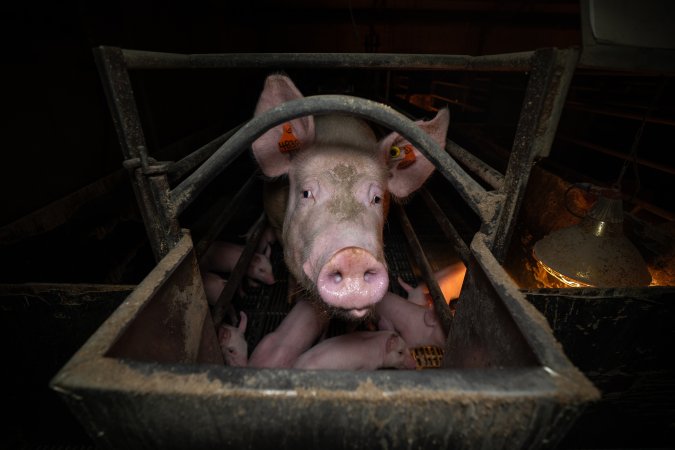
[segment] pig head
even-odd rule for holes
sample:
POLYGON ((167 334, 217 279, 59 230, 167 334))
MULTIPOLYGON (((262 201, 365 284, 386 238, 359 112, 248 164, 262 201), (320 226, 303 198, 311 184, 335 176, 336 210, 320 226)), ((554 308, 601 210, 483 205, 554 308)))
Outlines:
MULTIPOLYGON (((266 196, 265 209, 271 224, 279 227, 286 265, 292 274, 313 298, 318 298, 329 312, 355 319, 363 318, 388 290, 388 273, 384 258, 382 234, 390 197, 404 198, 420 187, 434 170, 433 165, 416 149, 397 133, 392 133, 379 141, 365 121, 347 115, 325 115, 298 118, 269 130, 252 144, 253 153, 265 176, 272 179, 287 175, 287 184, 274 181, 275 191, 266 196)), ((283 75, 272 75, 267 79, 256 109, 256 115, 291 100, 303 97, 291 80, 283 75)), ((417 123, 443 147, 448 125, 448 111, 444 109, 431 121, 417 123)))
POLYGON ((219 342, 224 359, 227 365, 235 367, 246 367, 248 360, 248 345, 244 334, 246 330, 247 322, 247 316, 242 310, 240 313, 240 324, 236 327, 225 324, 220 325, 217 333, 219 342))

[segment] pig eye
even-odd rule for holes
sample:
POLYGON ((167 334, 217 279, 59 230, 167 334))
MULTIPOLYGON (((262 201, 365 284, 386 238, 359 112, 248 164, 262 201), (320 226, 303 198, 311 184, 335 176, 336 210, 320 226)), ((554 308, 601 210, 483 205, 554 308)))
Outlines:
POLYGON ((309 198, 313 198, 313 195, 311 190, 305 190, 301 192, 303 193, 302 194, 303 198, 307 199, 309 198))
POLYGON ((380 204, 382 199, 381 198, 380 196, 376 195, 373 198, 372 203, 375 204, 380 204))

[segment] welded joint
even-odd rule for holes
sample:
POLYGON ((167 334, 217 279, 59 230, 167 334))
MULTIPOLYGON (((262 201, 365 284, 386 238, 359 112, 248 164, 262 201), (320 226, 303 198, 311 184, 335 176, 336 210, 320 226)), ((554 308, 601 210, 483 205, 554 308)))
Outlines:
POLYGON ((143 158, 140 157, 136 158, 132 158, 125 160, 122 164, 125 169, 132 172, 140 168, 142 174, 148 176, 154 176, 167 174, 171 166, 172 162, 160 162, 151 157, 143 158))

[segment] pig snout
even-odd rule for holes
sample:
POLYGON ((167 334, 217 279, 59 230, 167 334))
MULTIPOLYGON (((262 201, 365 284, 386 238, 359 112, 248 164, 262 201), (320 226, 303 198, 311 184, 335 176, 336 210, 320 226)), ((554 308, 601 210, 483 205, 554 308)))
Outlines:
POLYGON ((387 270, 384 264, 376 259, 371 253, 364 249, 356 247, 347 247, 336 252, 320 270, 316 285, 321 298, 329 305, 345 310, 349 310, 349 314, 358 318, 366 315, 370 307, 382 299, 388 289, 388 277, 387 270))

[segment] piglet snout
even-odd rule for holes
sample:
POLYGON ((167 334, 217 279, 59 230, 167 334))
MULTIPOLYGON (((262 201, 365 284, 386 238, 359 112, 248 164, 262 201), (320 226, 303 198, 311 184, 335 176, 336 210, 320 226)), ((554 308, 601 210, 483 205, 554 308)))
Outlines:
POLYGON ((351 310, 358 317, 365 315, 369 307, 381 300, 388 290, 388 275, 385 265, 379 261, 370 253, 364 249, 356 247, 347 247, 334 254, 322 268, 318 276, 317 287, 320 295, 327 304, 342 309, 351 310))

